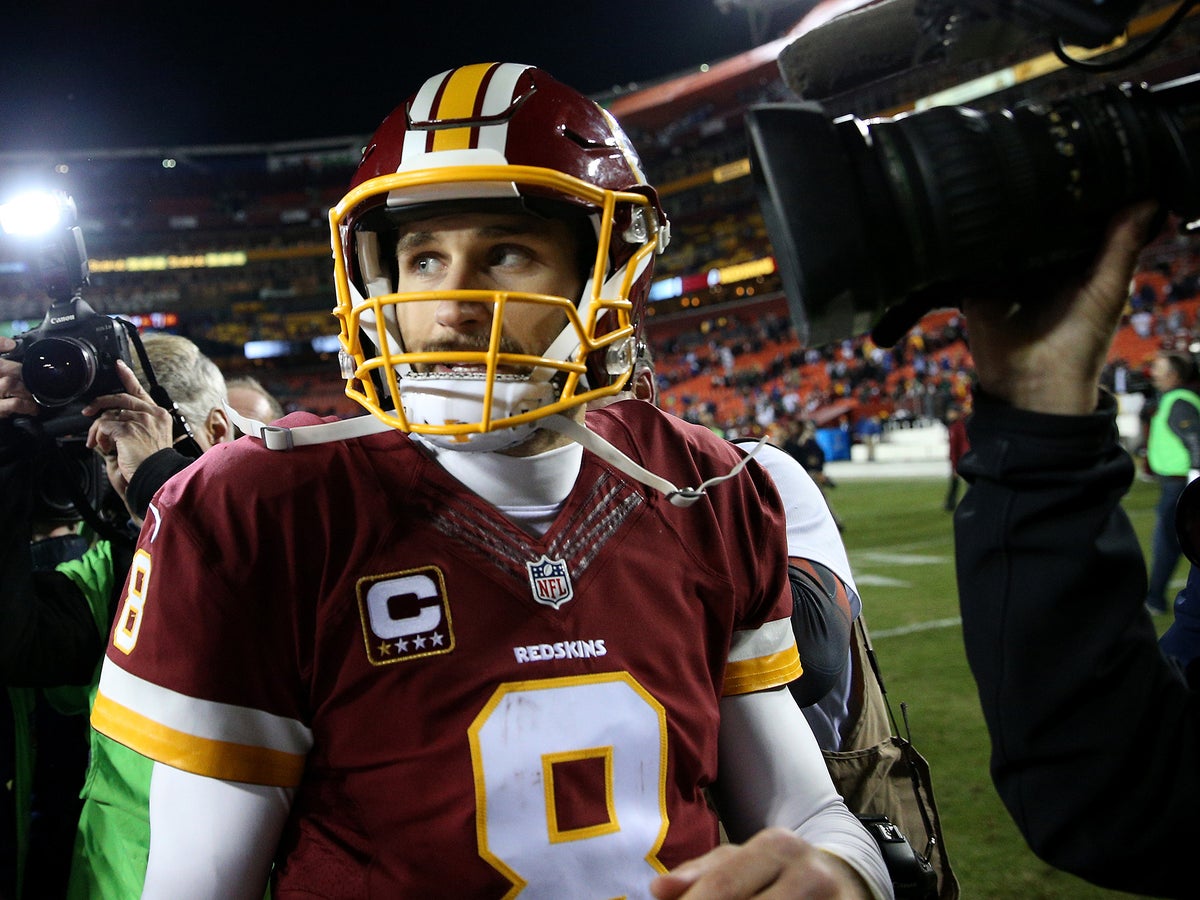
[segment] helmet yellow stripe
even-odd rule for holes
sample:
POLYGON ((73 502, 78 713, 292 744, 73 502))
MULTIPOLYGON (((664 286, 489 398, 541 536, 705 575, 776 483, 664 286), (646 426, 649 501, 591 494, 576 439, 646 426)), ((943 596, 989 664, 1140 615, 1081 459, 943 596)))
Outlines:
MULTIPOLYGON (((483 81, 495 64, 488 63, 469 65, 456 69, 449 77, 433 118, 436 121, 469 120, 477 115, 476 104, 483 81)), ((433 152, 470 148, 472 127, 440 129, 433 134, 433 152)))

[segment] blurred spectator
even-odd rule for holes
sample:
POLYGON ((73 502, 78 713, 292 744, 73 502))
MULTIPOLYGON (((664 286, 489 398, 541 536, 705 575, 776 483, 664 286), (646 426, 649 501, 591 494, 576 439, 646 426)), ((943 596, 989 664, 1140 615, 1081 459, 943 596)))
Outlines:
MULTIPOLYGON (((237 376, 227 380, 227 402, 234 411, 244 417, 267 424, 283 417, 285 413, 281 403, 256 379, 251 376, 237 376)), ((240 437, 243 432, 234 424, 234 437, 240 437)))
POLYGON ((1166 593, 1181 556, 1181 552, 1175 526, 1175 513, 1179 498, 1188 483, 1200 476, 1200 397, 1194 389, 1197 379, 1196 365, 1189 354, 1165 351, 1158 354, 1151 367, 1151 377, 1160 396, 1149 425, 1147 448, 1147 465, 1159 482, 1160 491, 1152 542, 1152 564, 1145 604, 1152 613, 1159 615, 1166 613, 1166 593))
POLYGON ((964 413, 958 405, 952 405, 947 408, 945 420, 948 435, 950 472, 948 489, 944 504, 945 511, 952 511, 956 508, 961 481, 958 469, 961 458, 969 448, 969 441, 964 413))

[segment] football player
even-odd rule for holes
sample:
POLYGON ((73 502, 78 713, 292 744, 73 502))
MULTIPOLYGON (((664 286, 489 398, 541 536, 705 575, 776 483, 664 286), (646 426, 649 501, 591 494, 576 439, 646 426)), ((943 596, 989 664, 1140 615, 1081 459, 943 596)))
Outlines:
POLYGON ((631 375, 655 255, 666 245, 669 225, 624 133, 601 107, 532 66, 481 63, 433 76, 378 127, 344 199, 330 212, 345 388, 371 415, 329 423, 300 412, 269 426, 237 421, 253 439, 218 448, 157 494, 114 627, 93 715, 94 727, 153 759, 150 858, 144 897, 260 897, 269 877, 273 897, 890 897, 892 889, 878 849, 833 788, 812 732, 784 686, 798 675, 782 505, 764 470, 724 440, 639 402, 584 412, 588 402, 620 393, 631 375))

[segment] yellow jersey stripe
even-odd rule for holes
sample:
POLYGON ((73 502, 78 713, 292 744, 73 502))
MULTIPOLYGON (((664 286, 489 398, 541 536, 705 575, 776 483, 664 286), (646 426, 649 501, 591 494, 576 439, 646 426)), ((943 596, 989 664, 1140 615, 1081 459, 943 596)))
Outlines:
POLYGON ((225 780, 284 787, 298 787, 304 770, 306 756, 262 747, 257 747, 195 736, 159 724, 111 700, 103 694, 97 694, 91 716, 91 724, 97 731, 154 760, 196 774, 225 780))
POLYGON ((801 675, 803 671, 795 643, 787 650, 761 657, 728 663, 722 687, 722 696, 729 696, 777 687, 788 683, 801 675))

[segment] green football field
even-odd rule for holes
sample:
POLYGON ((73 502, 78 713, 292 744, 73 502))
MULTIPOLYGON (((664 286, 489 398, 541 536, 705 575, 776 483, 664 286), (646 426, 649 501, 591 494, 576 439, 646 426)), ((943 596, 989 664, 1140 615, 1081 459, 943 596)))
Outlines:
MULTIPOLYGON (((1029 851, 994 791, 988 773, 988 740, 962 645, 954 570, 951 514, 942 509, 946 485, 942 478, 872 480, 844 479, 829 493, 830 502, 847 525, 844 537, 893 711, 899 719, 901 702, 906 704, 913 743, 930 763, 950 861, 958 877, 964 900, 1127 898, 1132 895, 1101 890, 1043 864, 1029 851)), ((1136 480, 1124 503, 1148 554, 1157 487, 1136 480)), ((1176 574, 1178 590, 1187 574, 1183 562, 1176 574)), ((1169 624, 1169 615, 1156 619, 1160 632, 1169 624)), ((1070 635, 1064 635, 1064 652, 1069 652, 1070 635)))

